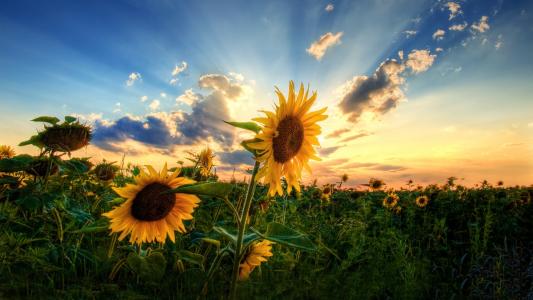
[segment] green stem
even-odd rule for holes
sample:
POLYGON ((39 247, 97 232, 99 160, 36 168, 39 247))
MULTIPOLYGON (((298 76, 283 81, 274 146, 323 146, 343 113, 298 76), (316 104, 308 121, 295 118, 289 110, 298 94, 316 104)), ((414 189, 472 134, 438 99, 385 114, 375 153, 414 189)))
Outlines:
POLYGON ((238 224, 238 229, 237 243, 235 251, 233 270, 231 285, 230 290, 230 299, 236 299, 237 282, 239 271, 240 260, 242 256, 243 240, 247 225, 248 216, 252 201, 256 185, 256 176, 258 172, 260 163, 256 160, 253 171, 251 179, 248 187, 244 204, 242 210, 240 220, 240 224, 238 224))

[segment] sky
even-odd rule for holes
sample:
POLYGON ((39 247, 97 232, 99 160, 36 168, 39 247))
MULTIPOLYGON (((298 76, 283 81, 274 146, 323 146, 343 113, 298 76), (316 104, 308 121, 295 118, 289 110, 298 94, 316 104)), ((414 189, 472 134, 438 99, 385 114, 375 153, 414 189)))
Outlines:
POLYGON ((338 182, 343 173, 350 177, 345 186, 359 187, 373 177, 382 179, 391 187, 401 187, 410 179, 419 184, 444 183, 449 176, 460 178, 459 183, 471 186, 486 180, 493 183, 502 180, 507 185, 528 185, 533 183, 533 49, 533 2, 504 0, 435 1, 411 0, 315 1, 33 1, 4 1, 0 15, 0 143, 14 145, 18 153, 38 153, 29 146, 16 145, 42 128, 29 120, 41 115, 74 116, 93 127, 94 137, 91 146, 75 152, 74 156, 91 157, 94 162, 124 160, 133 164, 174 165, 187 159, 186 151, 198 151, 207 146, 215 150, 217 175, 226 180, 235 172, 237 179, 244 178, 254 160, 238 145, 251 134, 226 125, 223 120, 248 121, 260 115, 260 110, 272 110, 276 102, 275 87, 287 94, 289 80, 303 84, 319 94, 314 109, 327 106, 329 118, 321 123, 323 131, 318 150, 321 161, 312 163, 313 173, 304 175, 301 182, 308 184, 317 178, 319 184, 338 182))

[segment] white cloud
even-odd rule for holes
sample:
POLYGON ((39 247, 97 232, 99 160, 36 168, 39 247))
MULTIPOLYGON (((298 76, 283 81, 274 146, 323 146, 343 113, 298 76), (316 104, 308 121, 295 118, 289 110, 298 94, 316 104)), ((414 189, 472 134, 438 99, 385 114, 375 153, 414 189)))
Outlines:
POLYGON ((425 71, 429 69, 433 63, 435 59, 436 55, 431 54, 429 50, 417 50, 415 49, 408 54, 408 58, 405 63, 406 66, 411 69, 413 73, 417 74, 425 71))
POLYGON ((202 88, 209 88, 220 92, 226 96, 231 99, 235 99, 242 95, 244 91, 243 92, 243 87, 239 82, 235 82, 235 80, 232 80, 226 76, 221 74, 205 74, 200 77, 199 82, 199 86, 202 88))
POLYGON ((160 95, 162 98, 166 98, 167 96, 167 94, 163 92, 161 92, 160 95))
POLYGON ((472 24, 471 28, 474 30, 482 33, 490 29, 490 27, 488 23, 488 16, 482 16, 479 22, 477 23, 472 24))
POLYGON ((443 48, 439 47, 438 47, 434 50, 437 52, 442 52, 443 50, 443 48))
POLYGON ((328 32, 320 37, 320 39, 312 43, 306 51, 317 60, 321 60, 321 59, 325 54, 328 48, 341 43, 341 38, 344 32, 339 32, 335 34, 328 32))
POLYGON ((440 29, 439 29, 432 35, 433 39, 438 40, 442 40, 444 38, 445 32, 444 30, 440 29))
POLYGON ((403 32, 406 36, 408 38, 409 38, 417 34, 417 31, 413 30, 407 30, 403 32))
POLYGON ((182 60, 181 65, 175 65, 175 66, 172 72, 172 76, 174 77, 178 76, 178 75, 186 70, 188 66, 187 62, 183 61, 182 60))
POLYGON ((140 98, 141 102, 146 102, 148 100, 148 96, 145 95, 140 98))
POLYGON ((160 105, 160 101, 158 99, 154 99, 149 105, 150 110, 154 111, 158 109, 159 109, 160 105))
POLYGON ((177 104, 182 103, 192 106, 195 102, 199 100, 199 96, 192 91, 192 89, 188 89, 181 95, 176 98, 176 102, 177 104))
POLYGON ((449 30, 456 31, 462 31, 466 28, 468 24, 465 22, 462 24, 455 24, 449 27, 449 30))
POLYGON ((172 78, 169 82, 170 85, 176 85, 178 83, 178 79, 176 78, 172 78))
POLYGON ((449 20, 451 20, 457 16, 457 15, 462 13, 461 8, 461 7, 458 3, 452 2, 447 2, 446 5, 447 6, 449 11, 450 11, 449 20))
POLYGON ((497 49, 499 49, 503 46, 502 35, 503 34, 499 34, 497 40, 495 44, 495 49, 499 50, 497 49))
POLYGON ((404 53, 403 50, 399 50, 401 51, 398 51, 398 55, 399 59, 403 61, 404 57, 404 53))
POLYGON ((128 86, 132 86, 138 81, 142 81, 142 78, 140 73, 136 72, 132 72, 128 77, 128 81, 127 79, 126 84, 128 86))
POLYGON ((331 3, 330 3, 325 7, 325 11, 330 12, 332 12, 334 9, 334 5, 331 3))

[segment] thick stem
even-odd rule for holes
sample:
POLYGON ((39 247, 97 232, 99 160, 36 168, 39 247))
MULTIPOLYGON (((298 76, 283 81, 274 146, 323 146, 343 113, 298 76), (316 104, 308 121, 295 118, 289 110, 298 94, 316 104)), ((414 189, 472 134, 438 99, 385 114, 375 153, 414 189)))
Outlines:
POLYGON ((232 278, 230 290, 230 299, 235 299, 236 295, 237 283, 238 278, 240 261, 242 256, 244 234, 246 230, 249 212, 253 198, 254 193, 256 185, 256 176, 258 172, 260 163, 256 160, 253 171, 251 179, 248 187, 244 204, 242 210, 240 220, 240 224, 238 224, 238 228, 237 245, 236 245, 234 261, 232 278))

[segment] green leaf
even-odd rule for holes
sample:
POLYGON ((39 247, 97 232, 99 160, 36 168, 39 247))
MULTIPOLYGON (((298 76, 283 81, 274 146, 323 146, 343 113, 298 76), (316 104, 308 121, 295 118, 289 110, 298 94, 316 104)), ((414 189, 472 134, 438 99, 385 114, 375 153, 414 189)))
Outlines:
POLYGON ((256 123, 254 122, 239 122, 223 121, 226 123, 235 127, 251 131, 258 133, 261 131, 261 127, 256 123))
POLYGON ((6 184, 17 184, 18 182, 18 178, 16 177, 11 176, 7 175, 3 175, 5 176, 0 177, 0 186, 6 184))
POLYGON ((30 155, 26 155, 24 154, 22 155, 18 155, 12 158, 10 158, 0 159, 0 172, 14 172, 23 171, 27 169, 30 164, 34 160, 30 155))
POLYGON ((204 261, 204 257, 200 254, 195 253, 185 250, 180 250, 178 253, 178 257, 183 260, 188 262, 199 266, 203 268, 204 261))
POLYGON ((205 182, 201 183, 181 186, 170 191, 167 193, 182 193, 200 195, 219 197, 225 198, 233 189, 233 185, 228 183, 216 182, 205 182))
POLYGON ((106 218, 101 218, 92 223, 86 225, 81 228, 81 229, 73 231, 73 233, 91 233, 104 232, 108 230, 109 226, 109 220, 106 218))
POLYGON ((66 123, 69 124, 74 122, 78 119, 77 118, 70 116, 65 116, 64 118, 66 123))
POLYGON ((36 118, 31 121, 36 122, 43 122, 48 123, 53 125, 57 124, 60 120, 58 118, 49 116, 42 116, 37 118, 36 118))
POLYGON ((38 135, 34 135, 27 140, 20 143, 19 146, 33 145, 39 148, 43 148, 44 147, 44 143, 41 140, 41 135, 37 134, 38 135))
POLYGON ((144 257, 140 256, 136 253, 130 253, 127 258, 127 263, 130 268, 143 280, 151 282, 157 282, 162 279, 165 273, 166 265, 166 260, 164 256, 159 252, 152 252, 149 256, 144 257))
MULTIPOLYGON (((237 244, 237 236, 238 234, 236 229, 234 228, 226 228, 218 226, 214 226, 213 229, 215 231, 228 239, 235 245, 237 244)), ((245 247, 252 242, 260 238, 260 237, 257 233, 253 232, 244 235, 243 240, 243 244, 245 247)))
POLYGON ((271 222, 267 225, 267 229, 266 233, 262 235, 264 238, 277 243, 282 244, 296 248, 309 251, 317 251, 316 245, 309 239, 307 235, 299 232, 282 224, 275 222, 271 222))

